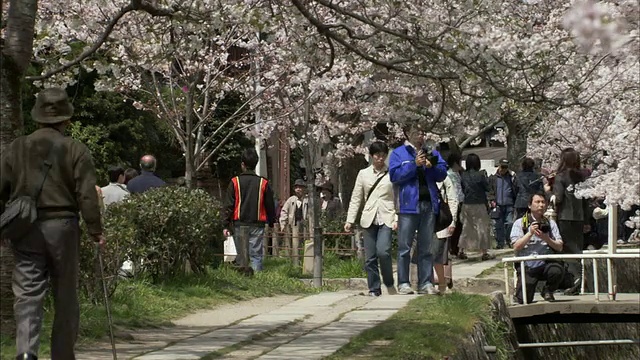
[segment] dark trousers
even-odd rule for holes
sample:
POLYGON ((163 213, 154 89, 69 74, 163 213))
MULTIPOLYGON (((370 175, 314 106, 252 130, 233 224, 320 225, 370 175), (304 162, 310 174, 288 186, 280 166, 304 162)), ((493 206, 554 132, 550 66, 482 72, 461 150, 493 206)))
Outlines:
POLYGON ((449 247, 450 245, 449 251, 451 255, 458 255, 460 250, 458 245, 462 231, 463 224, 460 219, 460 217, 462 206, 461 202, 458 207, 456 220, 455 229, 449 240, 449 247))
MULTIPOLYGON (((563 279, 564 273, 564 266, 560 263, 548 263, 543 266, 540 266, 536 268, 525 268, 525 280, 527 296, 527 302, 531 303, 534 297, 536 288, 538 281, 544 280, 546 283, 543 292, 553 292, 558 289, 563 279)), ((521 305, 523 302, 520 271, 519 270, 520 268, 518 264, 517 279, 516 298, 521 305)))
POLYGON ((501 248, 505 246, 509 241, 510 234, 512 225, 514 221, 513 216, 513 205, 498 205, 495 210, 496 214, 494 218, 495 219, 494 228, 496 239, 497 247, 501 248))
POLYGON ((75 360, 74 348, 77 337, 79 322, 79 308, 77 292, 79 265, 79 252, 80 230, 77 218, 67 218, 39 221, 25 238, 12 242, 15 260, 12 285, 15 298, 14 309, 16 324, 16 346, 18 354, 29 353, 37 355, 40 343, 40 334, 43 318, 43 304, 50 280, 53 292, 55 312, 51 340, 51 358, 55 360, 75 360))
MULTIPOLYGON (((558 226, 563 243, 563 253, 568 254, 581 254, 584 246, 584 238, 583 231, 584 223, 581 221, 558 220, 558 226)), ((574 276, 575 282, 574 287, 579 285, 582 277, 580 260, 566 260, 568 267, 568 271, 574 276)))

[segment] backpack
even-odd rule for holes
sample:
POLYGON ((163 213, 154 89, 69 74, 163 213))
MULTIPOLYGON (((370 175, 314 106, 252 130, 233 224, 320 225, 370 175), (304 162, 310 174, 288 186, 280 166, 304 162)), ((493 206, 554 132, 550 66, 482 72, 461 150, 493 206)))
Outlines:
POLYGON ((31 194, 19 196, 9 201, 6 206, 4 211, 0 216, 0 237, 5 239, 18 240, 24 238, 31 230, 37 219, 37 201, 42 191, 44 183, 55 158, 56 153, 59 148, 59 143, 54 141, 49 151, 48 158, 43 162, 42 177, 39 186, 32 191, 31 194))

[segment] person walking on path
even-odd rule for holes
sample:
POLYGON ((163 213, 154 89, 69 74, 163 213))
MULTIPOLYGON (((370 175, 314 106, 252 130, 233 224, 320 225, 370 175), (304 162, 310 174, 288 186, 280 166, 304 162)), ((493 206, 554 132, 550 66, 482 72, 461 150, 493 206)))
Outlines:
POLYGON ((16 138, 2 153, 0 180, 0 198, 4 201, 22 196, 32 197, 37 207, 37 218, 24 237, 10 239, 14 253, 13 290, 15 297, 16 343, 17 359, 36 360, 39 349, 45 296, 50 283, 52 287, 55 312, 51 337, 51 359, 75 360, 74 348, 78 333, 80 316, 77 289, 79 267, 80 229, 78 215, 82 214, 90 236, 97 244, 105 245, 99 200, 96 188, 96 172, 89 149, 82 143, 64 135, 73 114, 73 108, 64 89, 50 88, 39 92, 31 115, 39 127, 32 134, 16 138))
POLYGON ((515 184, 517 188, 517 193, 515 205, 516 218, 520 218, 529 210, 527 202, 529 198, 532 194, 544 191, 544 178, 538 173, 534 171, 535 165, 535 161, 531 158, 526 157, 521 164, 521 171, 516 176, 515 184))
POLYGON ((453 218, 456 220, 453 232, 449 238, 449 254, 457 256, 461 252, 458 246, 460 237, 462 230, 462 223, 460 219, 461 208, 464 201, 464 194, 462 187, 461 173, 463 169, 461 165, 461 155, 458 153, 451 153, 447 158, 447 163, 449 168, 447 172, 447 178, 449 178, 455 191, 457 206, 457 212, 452 212, 453 218))
POLYGON ((442 230, 436 234, 437 240, 433 242, 432 251, 434 259, 434 270, 437 278, 438 286, 438 292, 443 295, 447 287, 452 287, 452 266, 449 262, 449 250, 450 238, 455 231, 457 222, 459 204, 458 197, 455 186, 451 178, 447 176, 444 181, 438 184, 442 197, 448 204, 453 217, 452 221, 448 228, 442 230))
MULTIPOLYGON (((569 254, 581 254, 583 250, 584 240, 583 234, 590 231, 589 220, 591 213, 589 210, 589 200, 575 197, 575 186, 585 180, 585 174, 581 169, 581 162, 579 153, 572 148, 566 148, 561 152, 559 165, 556 174, 551 202, 555 203, 559 229, 564 243, 563 252, 569 254)), ((573 260, 567 260, 569 272, 574 276, 574 286, 566 290, 564 294, 571 295, 575 295, 579 294, 582 275, 581 270, 580 262, 573 260)))
POLYGON ((127 184, 127 188, 130 193, 143 193, 153 188, 162 187, 166 185, 166 182, 161 179, 157 176, 155 174, 157 163, 156 158, 151 155, 144 155, 140 161, 141 174, 138 176, 130 180, 127 184))
POLYGON ((511 226, 513 222, 515 200, 517 195, 517 188, 515 182, 515 173, 509 169, 510 163, 505 157, 499 161, 499 166, 495 174, 489 176, 490 191, 488 196, 491 206, 491 217, 494 221, 494 230, 497 244, 496 249, 503 249, 507 244, 507 240, 511 231, 511 226))
POLYGON ((299 266, 299 253, 300 245, 305 243, 305 229, 309 229, 306 225, 308 210, 308 196, 306 192, 306 186, 304 180, 298 178, 294 183, 294 195, 288 198, 281 209, 279 222, 281 231, 286 233, 291 229, 291 234, 286 234, 287 238, 292 240, 289 247, 292 257, 292 261, 295 266, 299 266))
POLYGON ((464 193, 464 202, 461 212, 461 220, 463 224, 463 228, 459 244, 461 256, 458 258, 465 259, 464 249, 480 249, 482 253, 482 260, 488 260, 493 257, 487 251, 491 246, 492 241, 490 232, 491 222, 488 212, 487 194, 489 191, 489 186, 486 173, 480 170, 481 163, 479 157, 473 153, 466 156, 466 169, 462 175, 462 186, 464 193))
POLYGON ((361 208, 360 225, 364 231, 365 269, 367 273, 367 280, 370 296, 381 296, 381 286, 380 271, 382 275, 382 280, 387 289, 389 294, 396 294, 394 283, 391 253, 392 231, 397 229, 397 217, 395 213, 393 186, 390 180, 385 162, 389 152, 388 146, 384 142, 376 141, 369 146, 369 153, 373 160, 372 165, 359 171, 355 183, 347 214, 347 219, 343 229, 347 232, 351 232, 352 226, 356 221, 361 208))
POLYGON ((272 227, 276 219, 274 196, 273 192, 267 179, 256 174, 255 169, 259 160, 258 155, 254 148, 248 148, 241 154, 241 165, 242 173, 231 180, 227 192, 224 208, 225 227, 222 234, 227 237, 231 235, 230 229, 233 229, 235 245, 238 253, 237 261, 241 267, 246 268, 245 258, 249 258, 253 271, 263 271, 263 247, 265 223, 272 227), (240 237, 247 235, 247 241, 243 243, 240 237))
POLYGON ((433 275, 433 258, 431 252, 431 246, 435 233, 435 220, 440 208, 438 193, 436 182, 443 181, 447 175, 446 163, 435 149, 423 149, 424 141, 424 133, 415 123, 404 128, 406 142, 392 151, 389 162, 389 172, 391 181, 394 185, 398 216, 398 293, 403 294, 410 294, 414 292, 410 285, 409 273, 411 258, 410 254, 413 241, 417 230, 417 247, 418 293, 437 294, 437 290, 433 287, 432 281, 433 275))

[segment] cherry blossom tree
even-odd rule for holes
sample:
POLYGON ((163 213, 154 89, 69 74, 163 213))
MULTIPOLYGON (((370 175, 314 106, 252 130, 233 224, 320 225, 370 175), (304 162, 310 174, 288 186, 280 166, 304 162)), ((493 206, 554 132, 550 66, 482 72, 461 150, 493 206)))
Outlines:
MULTIPOLYGON (((136 13, 134 21, 121 21, 103 42, 99 55, 84 61, 83 65, 88 71, 95 70, 103 76, 97 87, 102 90, 116 90, 128 96, 138 108, 152 111, 173 133, 185 156, 187 185, 191 186, 196 172, 203 168, 233 134, 253 125, 253 114, 261 106, 262 93, 278 79, 264 79, 261 64, 273 47, 264 39, 259 18, 262 8, 242 1, 199 1, 165 6, 172 11, 171 16, 158 18, 146 13, 136 13)), ((61 50, 58 55, 47 51, 53 42, 60 42, 56 49, 63 49, 74 42, 85 44, 95 43, 100 33, 94 26, 115 17, 121 11, 118 3, 106 2, 100 12, 91 11, 79 3, 64 12, 44 14, 39 24, 42 36, 36 44, 36 54, 45 57, 66 56, 61 50)), ((50 81, 70 83, 78 67, 56 73, 50 81)), ((57 71, 44 67, 44 77, 57 71)))
MULTIPOLYGON (((0 3, 2 10, 2 38, 0 51, 2 58, 0 69, 0 84, 2 88, 0 94, 0 148, 4 147, 23 131, 22 102, 22 85, 34 55, 34 39, 44 36, 41 30, 46 26, 37 26, 39 20, 41 24, 46 24, 48 20, 60 22, 79 20, 71 9, 84 6, 84 13, 100 12, 103 6, 110 6, 113 2, 98 0, 94 3, 74 1, 61 7, 59 2, 48 0, 8 0, 0 3), (58 16, 65 14, 70 17, 63 20, 58 16), (65 13, 68 6, 69 12, 65 13)), ((86 32, 90 30, 96 35, 91 42, 86 43, 87 47, 80 53, 72 52, 68 43, 61 41, 66 31, 47 38, 49 45, 45 47, 47 52, 60 55, 58 67, 36 78, 44 79, 73 67, 94 54, 109 36, 119 21, 132 13, 142 12, 154 17, 170 17, 176 10, 159 6, 157 1, 141 0, 121 1, 117 3, 121 6, 111 17, 85 27, 86 32)))
POLYGON ((349 145, 348 138, 369 130, 374 126, 382 113, 377 103, 364 101, 370 86, 369 77, 365 71, 369 68, 369 64, 346 54, 312 29, 296 26, 306 21, 289 6, 281 6, 273 9, 273 15, 277 22, 269 39, 277 48, 268 71, 270 78, 279 79, 276 85, 266 91, 268 104, 262 109, 263 122, 260 129, 262 136, 267 137, 275 130, 289 134, 289 142, 292 149, 298 147, 302 150, 310 197, 310 221, 313 226, 319 226, 318 205, 315 200, 316 188, 325 178, 316 173, 324 156, 322 152, 342 154, 349 145), (278 64, 287 64, 290 66, 278 66, 278 64))
POLYGON ((321 0, 307 1, 292 0, 297 9, 322 34, 351 53, 367 61, 387 69, 429 82, 433 94, 440 94, 439 86, 445 87, 446 93, 442 124, 454 131, 480 129, 502 120, 508 126, 506 134, 509 156, 514 161, 522 158, 526 152, 528 134, 546 112, 580 104, 581 86, 593 76, 595 70, 602 63, 590 62, 591 67, 583 66, 588 58, 573 41, 568 31, 563 28, 563 17, 572 5, 563 0, 518 2, 503 0, 473 2, 458 0, 441 1, 427 0, 404 2, 381 0, 355 1, 346 0, 338 1, 321 0))
POLYGON ((640 109, 636 103, 640 95, 640 64, 637 50, 640 46, 640 34, 638 30, 639 7, 636 1, 603 2, 579 1, 565 16, 564 25, 571 33, 579 47, 586 53, 586 60, 582 67, 593 69, 593 74, 581 85, 580 105, 559 109, 550 113, 548 117, 539 124, 536 135, 530 138, 532 152, 544 155, 551 164, 556 163, 560 150, 565 147, 573 147, 581 153, 586 165, 593 168, 592 176, 578 187, 578 195, 591 198, 604 197, 608 203, 621 205, 625 210, 640 202, 640 109))

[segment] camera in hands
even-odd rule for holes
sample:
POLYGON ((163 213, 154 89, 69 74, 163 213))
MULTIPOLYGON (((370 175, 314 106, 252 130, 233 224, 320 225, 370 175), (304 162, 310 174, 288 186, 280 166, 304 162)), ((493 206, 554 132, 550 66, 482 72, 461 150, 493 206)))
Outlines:
POLYGON ((550 226, 551 225, 547 222, 535 222, 530 225, 532 226, 537 224, 538 226, 539 224, 539 230, 544 233, 549 233, 551 229, 550 226))

